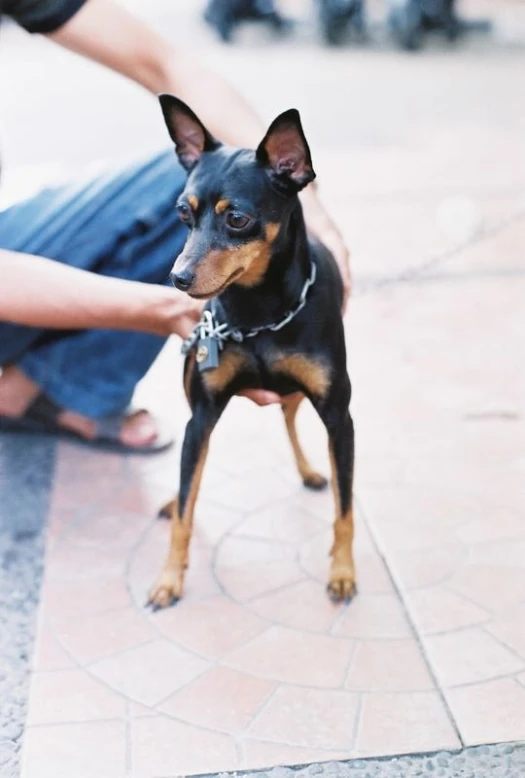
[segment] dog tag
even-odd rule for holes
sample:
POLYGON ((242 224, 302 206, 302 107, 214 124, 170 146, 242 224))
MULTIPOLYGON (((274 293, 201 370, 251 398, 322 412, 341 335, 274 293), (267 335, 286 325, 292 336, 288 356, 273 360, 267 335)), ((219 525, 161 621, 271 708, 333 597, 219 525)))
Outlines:
POLYGON ((210 337, 199 338, 197 345, 196 361, 201 372, 212 369, 217 368, 219 364, 219 348, 217 339, 210 337))

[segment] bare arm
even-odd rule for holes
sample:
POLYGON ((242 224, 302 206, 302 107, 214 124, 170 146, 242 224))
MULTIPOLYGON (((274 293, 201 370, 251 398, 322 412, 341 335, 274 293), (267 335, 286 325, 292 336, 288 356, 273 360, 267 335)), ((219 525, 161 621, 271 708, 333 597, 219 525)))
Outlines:
MULTIPOLYGON (((262 138, 266 129, 258 116, 237 91, 218 75, 208 69, 188 50, 173 46, 142 22, 112 0, 89 0, 69 22, 49 37, 59 44, 105 65, 139 83, 154 94, 169 92, 175 94, 189 104, 218 138, 233 145, 255 148, 262 138)), ((351 283, 348 252, 339 231, 320 201, 314 188, 308 187, 301 195, 305 216, 309 229, 332 251, 340 268, 347 298, 350 293, 351 283)))
POLYGON ((190 104, 217 138, 233 145, 253 147, 263 138, 264 128, 259 117, 242 97, 223 79, 200 63, 194 53, 181 47, 174 47, 139 19, 112 0, 89 0, 65 25, 47 37, 63 46, 111 68, 143 86, 154 94, 171 92, 190 104))
POLYGON ((81 329, 95 327, 142 331, 161 335, 178 334, 184 338, 190 333, 200 314, 200 306, 183 293, 166 287, 106 277, 67 266, 45 258, 0 249, 0 320, 36 327, 49 328, 81 329))

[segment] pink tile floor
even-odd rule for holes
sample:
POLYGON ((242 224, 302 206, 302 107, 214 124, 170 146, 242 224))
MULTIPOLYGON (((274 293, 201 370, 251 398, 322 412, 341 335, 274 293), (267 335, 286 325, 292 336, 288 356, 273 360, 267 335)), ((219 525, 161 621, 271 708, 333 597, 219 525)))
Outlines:
MULTIPOLYGON (((164 776, 450 748, 471 744, 525 738, 525 593, 525 525, 523 519, 523 421, 510 416, 522 407, 523 374, 514 356, 523 336, 517 312, 524 281, 480 277, 477 263, 489 247, 499 257, 503 243, 517 250, 525 235, 522 219, 457 258, 453 270, 473 273, 468 283, 438 282, 403 286, 355 298, 347 321, 358 445, 356 554, 360 594, 350 606, 333 606, 324 594, 332 520, 331 494, 304 491, 295 473, 278 409, 257 409, 244 400, 234 401, 214 434, 197 514, 185 599, 177 607, 153 614, 144 608, 147 591, 157 573, 168 541, 169 523, 152 517, 176 486, 179 450, 152 459, 101 456, 69 444, 60 444, 25 747, 24 778, 45 778, 75 763, 75 776, 164 776)), ((179 441, 186 417, 177 376, 181 369, 175 348, 169 347, 143 387, 161 406, 168 398, 175 407, 179 441)), ((299 423, 308 449, 320 470, 327 470, 322 428, 308 409, 299 423)))
MULTIPOLYGON (((277 101, 287 108, 291 89, 314 130, 313 147, 323 193, 352 246, 354 271, 359 284, 346 321, 357 440, 356 504, 359 595, 350 606, 333 606, 324 594, 333 512, 330 494, 305 492, 296 475, 278 408, 257 409, 244 400, 234 400, 214 434, 197 511, 185 599, 175 608, 153 614, 144 607, 148 590, 159 572, 168 540, 169 523, 154 519, 157 510, 177 489, 180 447, 152 459, 103 455, 64 442, 59 445, 22 770, 23 778, 150 778, 439 749, 525 738, 525 476, 524 270, 525 239, 523 127, 525 89, 519 89, 520 53, 474 46, 453 56, 432 50, 416 60, 385 52, 322 53, 307 46, 288 50, 291 83, 277 101), (377 280, 437 257, 442 259, 415 283, 375 286, 377 280), (359 106, 338 97, 341 83, 362 101, 359 106), (315 103, 324 99, 339 107, 338 121, 315 103)), ((182 397, 178 346, 170 343, 137 394, 175 427, 179 445, 188 413, 182 397)), ((241 57, 236 79, 246 91, 260 69, 259 50, 247 47, 225 51, 213 43, 208 50, 226 72, 241 57)), ((310 408, 303 409, 299 429, 315 466, 328 473, 325 434, 310 408)), ((267 83, 260 100, 273 116, 276 98, 267 83)), ((85 91, 111 103, 116 90, 85 91)))

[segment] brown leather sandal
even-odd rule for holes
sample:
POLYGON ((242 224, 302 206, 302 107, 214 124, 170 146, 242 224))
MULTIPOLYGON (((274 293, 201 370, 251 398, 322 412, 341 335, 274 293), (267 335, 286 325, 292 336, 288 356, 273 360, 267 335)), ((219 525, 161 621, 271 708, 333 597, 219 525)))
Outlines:
POLYGON ((166 450, 173 445, 174 439, 167 435, 158 435, 156 439, 146 446, 128 446, 121 442, 120 438, 123 422, 137 411, 128 408, 124 413, 112 415, 96 420, 96 437, 92 439, 85 438, 74 431, 66 428, 58 422, 58 417, 64 410, 44 394, 39 394, 28 407, 23 415, 19 417, 8 417, 0 415, 0 432, 16 432, 49 435, 70 439, 88 446, 101 450, 125 453, 147 454, 156 453, 166 450))

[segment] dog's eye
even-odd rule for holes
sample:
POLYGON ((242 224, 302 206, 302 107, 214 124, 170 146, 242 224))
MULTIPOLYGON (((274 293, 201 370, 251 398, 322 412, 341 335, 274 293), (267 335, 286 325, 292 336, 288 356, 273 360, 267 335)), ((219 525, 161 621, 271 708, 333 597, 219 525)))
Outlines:
POLYGON ((180 218, 183 222, 188 223, 191 221, 191 210, 185 203, 181 203, 177 205, 177 210, 180 218))
POLYGON ((233 229, 241 229, 247 226, 250 222, 250 218, 242 213, 236 212, 230 212, 227 216, 226 222, 229 227, 233 229))

